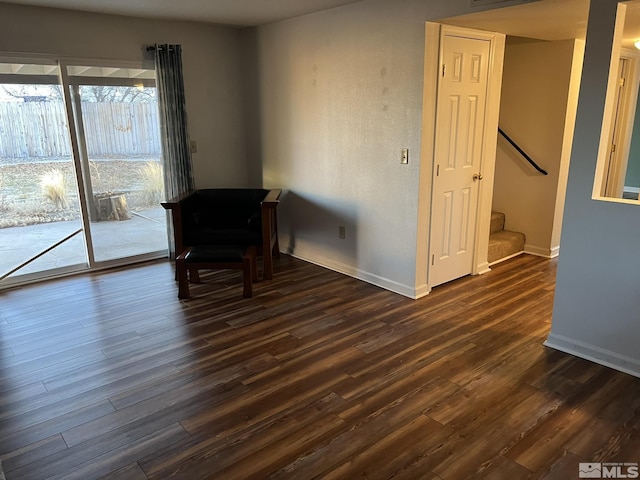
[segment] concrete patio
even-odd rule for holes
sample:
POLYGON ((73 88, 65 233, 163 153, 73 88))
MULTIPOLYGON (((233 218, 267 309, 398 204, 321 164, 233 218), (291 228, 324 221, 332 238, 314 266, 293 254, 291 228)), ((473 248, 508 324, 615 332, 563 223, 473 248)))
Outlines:
MULTIPOLYGON (((133 213, 131 220, 94 222, 90 225, 96 261, 101 262, 167 250, 166 213, 163 208, 156 208, 133 213)), ((78 220, 0 229, 0 277, 74 232, 82 228, 82 221, 78 220)), ((88 265, 84 237, 84 232, 80 232, 62 244, 22 268, 3 281, 15 280, 19 276, 66 267, 88 265)))

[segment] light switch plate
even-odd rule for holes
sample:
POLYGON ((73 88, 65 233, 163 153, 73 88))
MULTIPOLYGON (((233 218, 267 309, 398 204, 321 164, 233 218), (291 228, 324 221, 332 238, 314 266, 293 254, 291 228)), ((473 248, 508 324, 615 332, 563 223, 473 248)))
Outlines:
POLYGON ((408 164, 408 158, 409 152, 407 148, 403 148, 401 151, 401 164, 408 164))

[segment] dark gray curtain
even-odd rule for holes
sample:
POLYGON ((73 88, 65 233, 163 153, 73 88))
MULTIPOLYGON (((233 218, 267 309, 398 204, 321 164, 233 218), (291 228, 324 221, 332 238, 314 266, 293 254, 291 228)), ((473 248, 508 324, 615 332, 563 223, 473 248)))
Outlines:
POLYGON ((182 67, 181 45, 155 45, 155 63, 157 82, 157 87, 164 162, 165 192, 167 199, 171 198, 194 189, 193 173, 185 101, 182 67))

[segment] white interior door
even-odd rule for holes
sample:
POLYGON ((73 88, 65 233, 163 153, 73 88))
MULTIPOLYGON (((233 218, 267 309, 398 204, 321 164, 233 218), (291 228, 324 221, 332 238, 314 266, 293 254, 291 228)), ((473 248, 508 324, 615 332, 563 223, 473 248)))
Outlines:
POLYGON ((624 58, 620 58, 618 69, 618 87, 616 90, 614 104, 614 113, 612 119, 612 124, 609 137, 608 159, 608 163, 605 174, 604 190, 603 194, 607 197, 622 198, 624 183, 624 176, 626 173, 626 164, 624 170, 621 166, 623 162, 622 153, 623 149, 620 141, 624 127, 624 107, 626 83, 625 79, 628 74, 629 65, 629 60, 624 58))
POLYGON ((441 75, 438 89, 431 222, 429 284, 435 286, 471 273, 473 266, 479 187, 483 145, 483 133, 487 94, 490 41, 453 35, 444 32, 442 37, 440 59, 441 75))

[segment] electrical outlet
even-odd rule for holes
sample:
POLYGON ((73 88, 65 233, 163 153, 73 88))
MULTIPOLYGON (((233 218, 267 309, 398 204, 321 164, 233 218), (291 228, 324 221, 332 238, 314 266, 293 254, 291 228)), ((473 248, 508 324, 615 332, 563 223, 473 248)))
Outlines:
POLYGON ((409 152, 407 148, 403 148, 401 151, 401 164, 408 164, 408 156, 409 152))
POLYGON ((197 148, 197 143, 195 140, 191 140, 190 143, 190 152, 193 153, 197 153, 198 149, 197 148))
POLYGON ((346 231, 345 226, 339 226, 338 229, 338 237, 341 239, 345 239, 346 237, 346 231))

